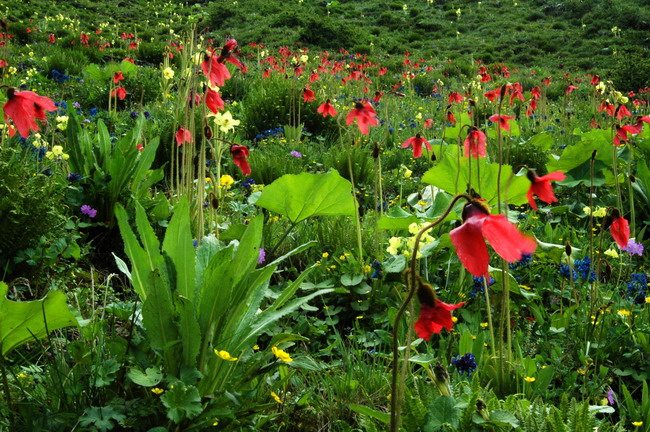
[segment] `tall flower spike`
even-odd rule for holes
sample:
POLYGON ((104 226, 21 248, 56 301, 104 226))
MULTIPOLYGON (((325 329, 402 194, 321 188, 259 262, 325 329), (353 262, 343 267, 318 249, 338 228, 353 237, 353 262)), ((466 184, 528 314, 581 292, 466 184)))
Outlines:
POLYGON ((522 234, 514 224, 508 221, 504 215, 491 215, 485 205, 477 200, 473 200, 463 208, 463 224, 450 232, 450 237, 460 261, 471 274, 477 277, 488 275, 489 255, 485 241, 487 240, 495 251, 504 259, 509 262, 519 261, 525 255, 531 255, 535 250, 537 245, 535 239, 529 236, 522 234))
POLYGON ((30 130, 39 131, 39 126, 35 119, 46 120, 46 111, 56 111, 57 107, 51 99, 37 94, 30 91, 19 91, 11 86, 7 91, 8 100, 3 107, 5 123, 9 124, 9 118, 13 122, 22 138, 28 138, 30 130))
POLYGON ((531 181, 531 185, 528 191, 527 196, 528 201, 533 210, 537 211, 537 206, 533 196, 537 196, 542 201, 548 204, 558 201, 553 192, 553 190, 550 181, 562 181, 567 177, 564 173, 560 171, 553 172, 541 177, 537 176, 534 170, 528 170, 527 177, 531 181))

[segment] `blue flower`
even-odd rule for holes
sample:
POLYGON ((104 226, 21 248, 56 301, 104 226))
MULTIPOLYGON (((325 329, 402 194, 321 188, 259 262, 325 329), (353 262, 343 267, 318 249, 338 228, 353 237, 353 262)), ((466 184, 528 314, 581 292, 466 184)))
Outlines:
POLYGON ((98 111, 97 108, 91 108, 89 111, 90 116, 94 116, 97 115, 98 111))
POLYGON ((452 360, 452 365, 455 366, 459 374, 462 375, 466 373, 468 377, 471 377, 477 366, 474 355, 470 353, 467 353, 462 356, 458 355, 452 360))
POLYGON ((516 262, 512 263, 509 264, 510 269, 516 269, 518 268, 527 266, 532 260, 532 254, 523 254, 521 260, 516 262))
POLYGON ((642 273, 635 273, 631 275, 631 280, 627 284, 627 294, 628 298, 632 299, 634 303, 640 305, 645 303, 646 294, 648 283, 646 275, 642 273))

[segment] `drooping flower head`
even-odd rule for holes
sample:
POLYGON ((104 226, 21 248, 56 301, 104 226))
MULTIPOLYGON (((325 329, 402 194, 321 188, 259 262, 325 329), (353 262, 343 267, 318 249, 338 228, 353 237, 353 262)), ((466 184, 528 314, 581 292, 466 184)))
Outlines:
POLYGON ((308 88, 304 88, 303 91, 303 102, 310 102, 315 100, 315 96, 313 91, 312 90, 308 88))
POLYGON ((567 177, 562 171, 556 171, 543 176, 539 177, 534 170, 528 170, 527 177, 531 181, 531 185, 528 191, 527 196, 528 201, 533 210, 537 211, 537 206, 533 196, 537 196, 542 201, 548 204, 558 201, 553 192, 553 190, 550 181, 562 181, 567 177))
POLYGON ((329 98, 325 103, 321 104, 317 110, 317 113, 319 113, 323 115, 323 117, 327 117, 327 115, 334 117, 338 114, 334 106, 331 104, 329 98))
POLYGON ((422 146, 425 145, 428 151, 431 152, 432 148, 430 144, 427 139, 423 137, 418 133, 414 136, 409 138, 402 144, 402 148, 406 148, 412 145, 413 149, 413 154, 414 158, 418 158, 422 156, 422 146))
POLYGON ((377 126, 379 122, 376 116, 376 112, 370 103, 366 102, 366 103, 357 102, 354 109, 351 110, 346 119, 346 124, 351 125, 356 119, 360 132, 365 135, 368 135, 369 130, 369 126, 377 126))
POLYGON ((618 245, 620 249, 626 248, 628 244, 630 236, 630 230, 628 221, 620 215, 619 209, 614 209, 612 212, 611 219, 610 232, 613 238, 618 245))
POLYGON ((490 115, 489 120, 494 123, 498 123, 499 127, 504 130, 508 132, 510 131, 510 126, 508 122, 516 117, 514 116, 508 116, 496 114, 495 114, 491 116, 490 115))
POLYGON ((183 127, 179 127, 179 128, 176 134, 175 133, 175 138, 178 146, 180 146, 185 143, 191 143, 193 140, 193 138, 190 130, 188 130, 183 127))
POLYGON ((51 99, 37 94, 30 91, 19 91, 11 86, 7 91, 8 100, 3 107, 5 123, 9 124, 10 118, 21 136, 26 139, 29 136, 30 130, 39 131, 39 126, 35 119, 46 120, 46 111, 56 111, 57 107, 51 99))
POLYGON ((205 102, 207 107, 215 114, 220 110, 224 109, 225 104, 220 94, 216 91, 210 88, 208 88, 205 93, 205 102))
POLYGON ((231 74, 225 64, 226 61, 236 66, 242 70, 242 72, 246 72, 248 70, 233 53, 233 52, 238 46, 236 39, 229 39, 224 45, 221 52, 218 56, 213 53, 205 55, 204 60, 201 65, 203 72, 210 81, 213 86, 223 86, 226 80, 231 78, 231 74))
POLYGON ((523 256, 532 254, 535 250, 537 245, 535 239, 520 232, 514 224, 508 221, 505 215, 490 215, 489 210, 483 202, 475 199, 465 205, 462 215, 464 223, 450 232, 450 238, 460 261, 471 274, 477 277, 488 275, 489 254, 486 243, 486 239, 495 251, 505 260, 512 263, 521 260, 523 256))
POLYGON ((453 327, 453 323, 451 311, 463 306, 464 302, 457 304, 448 304, 443 302, 438 299, 431 285, 420 282, 417 293, 420 303, 420 314, 415 326, 418 337, 428 341, 433 333, 438 334, 444 329, 451 331, 453 327))
POLYGON ((245 176, 250 175, 252 171, 247 159, 248 159, 249 155, 249 151, 247 147, 240 145, 232 145, 230 148, 230 152, 234 162, 240 169, 245 176))
POLYGON ((474 127, 470 127, 468 134, 464 142, 465 155, 468 157, 472 157, 477 159, 480 157, 486 157, 486 135, 480 130, 474 127))

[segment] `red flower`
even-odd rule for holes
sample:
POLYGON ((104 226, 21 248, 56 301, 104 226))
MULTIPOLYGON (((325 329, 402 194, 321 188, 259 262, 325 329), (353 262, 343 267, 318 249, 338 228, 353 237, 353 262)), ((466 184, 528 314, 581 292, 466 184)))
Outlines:
POLYGON ((613 116, 615 115, 615 105, 611 104, 606 101, 602 101, 598 109, 599 113, 605 111, 608 115, 613 116))
POLYGON ((470 126, 468 135, 464 141, 465 155, 471 157, 478 159, 480 157, 486 157, 486 137, 484 133, 478 129, 470 126))
POLYGON ((488 118, 492 122, 498 122, 499 127, 502 129, 506 131, 510 131, 510 126, 508 122, 516 117, 514 116, 507 116, 496 114, 495 114, 488 118))
POLYGON ((192 136, 191 131, 187 130, 183 127, 180 127, 175 135, 176 141, 178 146, 180 146, 184 143, 190 143, 194 140, 192 136))
POLYGON ((89 42, 89 38, 85 33, 81 33, 80 38, 81 43, 87 46, 89 42))
POLYGON ((126 96, 127 93, 124 87, 118 87, 111 92, 111 96, 113 97, 117 96, 119 99, 120 100, 124 100, 126 96))
POLYGON ((310 89, 308 88, 304 88, 303 93, 303 101, 306 102, 310 102, 315 100, 314 92, 310 89))
POLYGON ((635 135, 641 132, 642 127, 642 123, 640 122, 635 125, 627 125, 620 127, 616 125, 616 133, 614 136, 613 141, 614 145, 619 146, 621 145, 621 141, 626 142, 628 138, 628 133, 635 134, 635 135))
POLYGON ((592 76, 590 84, 593 86, 597 86, 599 84, 600 80, 600 79, 599 75, 595 75, 593 76, 592 76))
POLYGON ((213 86, 223 86, 226 80, 231 78, 231 75, 224 63, 228 62, 240 68, 245 73, 247 69, 232 52, 237 47, 237 43, 235 39, 230 39, 225 43, 219 56, 214 55, 216 54, 206 55, 202 64, 202 70, 213 86))
POLYGON ((433 151, 431 146, 426 138, 421 137, 420 134, 416 134, 416 136, 411 137, 402 144, 402 148, 406 148, 412 145, 413 149, 413 157, 418 158, 422 156, 422 146, 425 145, 428 151, 433 151))
POLYGON ((379 103, 384 94, 384 92, 382 92, 376 91, 373 100, 375 103, 375 104, 379 103))
POLYGON ((455 247, 459 259, 467 270, 476 277, 488 275, 489 254, 485 240, 489 242, 493 249, 504 259, 509 262, 519 261, 526 254, 532 254, 536 248, 536 242, 534 238, 522 234, 515 225, 508 221, 505 215, 491 215, 486 207, 480 201, 474 200, 464 206, 463 213, 464 224, 450 232, 450 238, 455 247))
POLYGON ((630 235, 629 222, 619 214, 618 210, 614 210, 613 215, 613 220, 610 227, 610 232, 613 238, 621 249, 627 247, 630 235))
POLYGON ((49 98, 42 96, 30 91, 18 91, 14 88, 7 89, 7 96, 8 100, 3 107, 5 123, 9 124, 9 119, 11 119, 22 137, 25 138, 29 137, 30 130, 39 131, 39 127, 36 122, 36 118, 45 121, 46 117, 45 111, 55 111, 57 108, 53 101, 49 98))
POLYGON ((541 81, 543 85, 548 86, 551 84, 551 79, 550 77, 546 77, 541 81))
POLYGON ((327 117, 327 115, 334 117, 338 114, 336 110, 332 104, 330 103, 329 98, 325 103, 321 104, 317 110, 317 113, 319 113, 323 115, 323 117, 327 117))
POLYGON ((369 126, 376 126, 380 123, 376 117, 376 112, 370 103, 365 103, 357 102, 354 109, 351 110, 346 119, 346 124, 351 125, 356 118, 360 132, 365 135, 368 135, 369 130, 369 126))
POLYGON ((573 92, 573 91, 578 89, 578 87, 572 84, 569 84, 566 89, 565 91, 565 95, 568 95, 573 92))
POLYGON ((205 94, 205 101, 206 105, 212 112, 216 114, 220 110, 224 109, 225 104, 218 92, 208 88, 205 94))
POLYGON ((123 75, 122 71, 117 71, 114 75, 113 77, 115 85, 116 84, 120 83, 118 82, 125 79, 125 78, 123 75))
POLYGON ((541 91, 540 87, 536 86, 531 89, 531 98, 535 100, 539 99, 541 96, 541 91))
POLYGON ((494 90, 492 90, 485 93, 484 96, 490 100, 490 102, 494 102, 496 98, 498 98, 500 94, 499 88, 494 90))
POLYGON ((457 304, 446 304, 435 297, 433 305, 421 302, 419 318, 415 324, 415 329, 419 338, 428 341, 433 333, 438 334, 445 328, 450 332, 453 327, 453 323, 451 311, 463 306, 465 302, 457 304))
POLYGON ((619 105, 619 106, 616 112, 616 116, 619 121, 620 121, 624 118, 622 117, 631 117, 631 113, 630 112, 625 105, 619 105))
POLYGON ((55 35, 53 34, 49 34, 48 41, 48 42, 53 43, 55 43, 56 42, 55 37, 55 35))
POLYGON ((533 210, 537 211, 537 206, 533 196, 536 195, 542 201, 548 204, 558 201, 554 194, 550 181, 562 181, 567 177, 564 173, 560 171, 553 172, 541 177, 537 176, 536 171, 529 170, 527 175, 529 180, 532 182, 527 194, 528 201, 533 210))
POLYGON ((423 125, 425 129, 428 129, 433 127, 433 119, 429 118, 427 118, 424 123, 424 125, 423 125))
POLYGON ((448 103, 450 104, 455 103, 459 103, 463 101, 465 99, 464 98, 460 93, 456 92, 451 92, 448 99, 448 103))
POLYGON ((247 159, 249 156, 249 151, 247 147, 239 145, 232 145, 230 148, 230 152, 234 162, 240 169, 245 176, 250 175, 252 171, 247 159))
POLYGON ((454 112, 448 111, 447 114, 447 120, 449 124, 455 125, 457 122, 453 113, 454 112))
POLYGON ((316 81, 320 79, 318 73, 314 72, 310 75, 309 81, 312 82, 316 81))

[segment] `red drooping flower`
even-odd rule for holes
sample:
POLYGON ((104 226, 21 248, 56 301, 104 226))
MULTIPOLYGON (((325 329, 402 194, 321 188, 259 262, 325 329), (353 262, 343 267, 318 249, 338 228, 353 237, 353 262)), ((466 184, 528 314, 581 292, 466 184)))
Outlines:
POLYGON ((528 191, 527 196, 528 201, 533 210, 537 211, 537 206, 534 197, 535 195, 542 201, 548 204, 558 201, 553 192, 551 181, 562 181, 567 177, 564 173, 560 171, 553 172, 540 177, 533 170, 529 170, 527 174, 528 179, 531 181, 531 185, 528 191))
POLYGON ((232 145, 230 148, 230 152, 234 162, 240 169, 245 176, 250 175, 252 171, 247 159, 248 159, 249 155, 249 151, 247 147, 240 145, 232 145))
POLYGON ((190 143, 194 140, 192 136, 191 131, 187 130, 183 127, 180 127, 175 135, 176 141, 178 146, 180 146, 185 143, 190 143))
POLYGON ((28 138, 30 130, 39 131, 39 126, 36 121, 37 118, 44 121, 46 120, 46 111, 56 111, 57 107, 49 97, 42 96, 30 91, 19 91, 11 87, 7 91, 7 96, 8 100, 3 107, 5 123, 9 124, 9 118, 13 122, 22 138, 28 138))
POLYGON ((605 100, 606 101, 602 101, 598 109, 599 112, 605 112, 610 116, 614 116, 615 114, 615 105, 609 103, 605 100))
POLYGON ((384 92, 382 92, 376 91, 373 100, 375 104, 378 104, 383 96, 384 94, 384 92))
POLYGON ((499 89, 495 89, 487 92, 483 95, 491 102, 494 102, 499 96, 500 92, 499 89))
POLYGON ((111 96, 113 97, 117 96, 119 99, 120 100, 124 100, 126 96, 127 93, 125 88, 123 87, 119 87, 113 90, 112 89, 111 96))
POLYGON ((515 116, 508 116, 496 114, 493 115, 488 118, 492 122, 498 122, 499 127, 504 130, 509 132, 510 130, 510 126, 508 122, 511 120, 515 119, 515 116))
POLYGON ((551 78, 549 77, 545 77, 541 82, 542 84, 546 86, 550 86, 551 82, 551 78))
POLYGON ((570 94, 574 91, 578 89, 578 87, 572 84, 569 84, 566 89, 565 91, 565 95, 569 95, 570 94))
POLYGON ((532 254, 535 250, 537 245, 535 239, 521 233, 513 223, 509 222, 505 215, 491 215, 486 207, 479 200, 474 200, 464 206, 462 215, 464 223, 450 232, 450 237, 460 261, 469 272, 476 277, 488 275, 489 254, 485 241, 487 240, 495 251, 504 259, 509 262, 519 261, 525 255, 532 254))
POLYGON ((323 115, 323 117, 327 117, 327 115, 334 117, 338 114, 337 111, 333 105, 331 104, 329 98, 325 103, 321 104, 317 110, 317 113, 319 113, 323 115))
POLYGON ((596 74, 592 76, 590 83, 593 86, 597 86, 600 82, 600 76, 596 74))
POLYGON ((447 112, 447 122, 453 125, 455 125, 457 122, 453 113, 454 112, 448 111, 447 112))
POLYGON ((484 133, 480 130, 474 127, 470 127, 467 137, 464 141, 465 155, 468 157, 472 157, 477 159, 480 157, 486 157, 486 137, 484 133))
POLYGON ((218 56, 214 54, 206 55, 201 65, 203 73, 210 81, 213 86, 223 86, 226 80, 231 78, 231 75, 228 69, 224 63, 227 62, 233 64, 242 70, 242 72, 246 72, 247 69, 232 52, 237 47, 237 43, 235 39, 229 39, 224 45, 221 52, 218 56))
POLYGON ((541 91, 540 87, 536 86, 531 89, 531 98, 535 100, 538 100, 541 96, 541 91))
POLYGON ((303 93, 303 101, 306 102, 310 102, 315 100, 315 96, 313 91, 312 90, 308 88, 304 88, 303 93))
POLYGON ((424 126, 425 129, 429 129, 433 127, 433 119, 429 118, 427 118, 424 122, 423 126, 424 126))
POLYGON ((637 123, 637 125, 616 126, 616 132, 614 136, 613 141, 614 145, 618 146, 622 145, 621 142, 626 142, 628 139, 628 132, 635 135, 641 132, 642 123, 637 123), (641 127, 638 126, 641 125, 641 127))
POLYGON ((449 95, 448 99, 448 103, 450 104, 455 103, 461 103, 464 99, 464 98, 460 93, 456 92, 451 92, 449 95))
POLYGON ((620 121, 625 117, 631 117, 631 113, 630 112, 627 108, 626 106, 621 104, 616 111, 616 116, 619 121, 620 121))
POLYGON ((465 302, 454 304, 448 304, 441 301, 436 297, 430 285, 424 284, 420 284, 418 291, 418 297, 420 301, 420 312, 419 317, 415 325, 415 329, 419 338, 428 341, 433 333, 438 334, 445 328, 449 331, 453 329, 452 311, 463 306, 465 302))
POLYGON ((630 236, 630 230, 628 221, 619 214, 618 210, 615 209, 613 213, 613 220, 610 226, 610 232, 613 238, 618 245, 620 249, 627 247, 630 236))
POLYGON ((220 110, 224 109, 225 104, 220 95, 217 91, 208 88, 205 93, 205 103, 208 108, 215 114, 220 110))
POLYGON ((529 105, 529 106, 526 112, 526 116, 529 117, 533 115, 535 110, 537 109, 537 100, 535 99, 531 99, 529 105))
POLYGON ((116 71, 113 77, 115 85, 116 84, 120 83, 118 82, 125 79, 125 78, 123 75, 122 71, 116 71))
POLYGON ((351 110, 346 119, 346 124, 350 125, 354 122, 355 118, 360 131, 363 135, 368 135, 369 130, 369 126, 377 126, 379 122, 376 116, 376 112, 370 103, 365 103, 357 102, 354 109, 351 110))
POLYGON ((428 151, 433 151, 431 146, 426 138, 420 136, 420 134, 415 134, 417 135, 409 138, 402 144, 402 148, 406 148, 412 145, 413 149, 413 154, 414 158, 418 158, 422 156, 422 146, 425 145, 428 151))
POLYGON ((48 41, 50 43, 54 43, 56 42, 55 35, 53 34, 49 34, 48 41))

